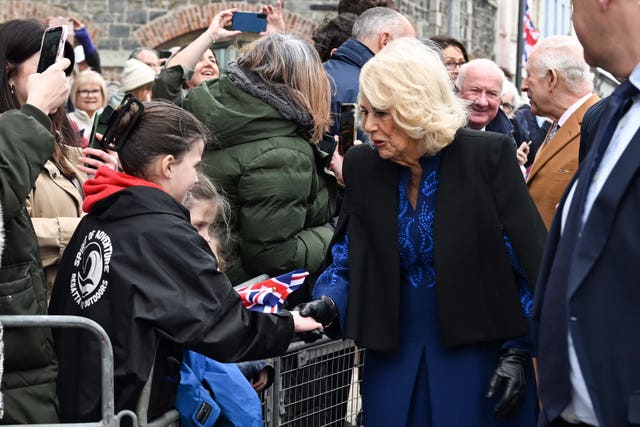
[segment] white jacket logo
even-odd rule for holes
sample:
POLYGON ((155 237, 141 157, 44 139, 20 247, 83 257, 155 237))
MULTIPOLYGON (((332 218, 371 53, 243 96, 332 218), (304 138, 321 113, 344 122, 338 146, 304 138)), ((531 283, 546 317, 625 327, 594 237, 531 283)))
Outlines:
POLYGON ((111 240, 108 234, 101 230, 92 230, 85 237, 76 255, 74 262, 75 271, 71 274, 70 288, 71 294, 75 302, 83 309, 88 307, 97 302, 105 292, 109 283, 102 275, 109 272, 109 265, 112 254, 112 247, 111 240))

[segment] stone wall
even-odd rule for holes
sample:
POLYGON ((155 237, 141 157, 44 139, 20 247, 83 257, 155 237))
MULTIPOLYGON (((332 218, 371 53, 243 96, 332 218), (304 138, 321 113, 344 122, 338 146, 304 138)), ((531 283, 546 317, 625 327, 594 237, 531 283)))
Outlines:
MULTIPOLYGON (((0 20, 26 17, 42 19, 49 15, 76 16, 87 25, 95 43, 99 48, 103 65, 108 76, 119 69, 132 49, 141 45, 156 47, 168 47, 184 43, 206 28, 211 17, 218 11, 225 8, 236 7, 241 10, 259 11, 262 1, 252 0, 231 2, 221 1, 186 0, 0 0, 0 20)), ((461 40, 467 44, 470 52, 480 56, 493 57, 495 51, 496 29, 496 11, 495 0, 461 0, 461 40)), ((283 0, 288 30, 308 36, 315 26, 325 18, 335 16, 338 0, 283 0)), ((415 24, 420 37, 426 37, 447 32, 447 0, 396 0, 399 7, 415 24)))

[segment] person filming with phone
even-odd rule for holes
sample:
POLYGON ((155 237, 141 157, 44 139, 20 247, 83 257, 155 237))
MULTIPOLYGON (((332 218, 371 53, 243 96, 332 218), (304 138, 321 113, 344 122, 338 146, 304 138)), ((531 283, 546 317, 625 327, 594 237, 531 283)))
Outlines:
MULTIPOLYGON (((40 49, 45 27, 36 21, 26 20, 11 20, 0 25, 0 69, 4 70, 0 75, 0 200, 4 210, 4 223, 6 238, 0 273, 0 315, 42 315, 47 313, 45 278, 41 260, 42 242, 35 232, 27 210, 27 200, 48 163, 62 161, 65 151, 59 139, 73 140, 73 133, 66 118, 64 107, 69 91, 69 81, 64 71, 73 66, 69 59, 63 58, 44 69, 40 74, 36 72, 40 57, 40 49)), ((4 403, 3 423, 16 424, 58 423, 58 403, 56 392, 57 364, 53 350, 51 331, 45 328, 35 329, 5 329, 4 336, 4 371, 2 379, 2 391, 4 403)))
POLYGON ((449 77, 438 51, 411 37, 393 40, 363 66, 360 76, 359 105, 362 125, 371 142, 350 148, 345 157, 343 172, 346 185, 342 208, 325 269, 314 285, 312 301, 299 306, 301 316, 311 316, 324 325, 329 335, 354 339, 357 345, 367 348, 362 387, 364 425, 372 427, 397 425, 426 426, 487 427, 509 426, 532 427, 536 424, 537 403, 527 322, 546 230, 513 158, 516 152, 508 136, 466 129, 467 113, 463 102, 454 95, 449 77))

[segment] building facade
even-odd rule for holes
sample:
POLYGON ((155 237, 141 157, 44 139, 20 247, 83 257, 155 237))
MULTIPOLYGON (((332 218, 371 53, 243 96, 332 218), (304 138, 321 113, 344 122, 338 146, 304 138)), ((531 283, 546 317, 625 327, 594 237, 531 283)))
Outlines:
MULTIPOLYGON (((26 18, 43 19, 48 16, 76 16, 87 26, 100 53, 106 76, 116 73, 123 64, 131 50, 141 45, 157 48, 165 48, 182 45, 194 38, 207 27, 210 20, 219 10, 231 7, 249 11, 258 11, 262 2, 254 0, 238 1, 163 0, 0 0, 0 21, 16 18, 26 18)), ((496 58, 499 37, 498 24, 500 3, 509 3, 513 0, 395 0, 401 11, 415 23, 419 37, 426 38, 438 34, 452 33, 467 45, 469 52, 475 56, 496 58)), ((335 16, 338 0, 283 0, 284 14, 288 31, 306 36, 310 35, 314 28, 326 18, 335 16)), ((223 54, 222 61, 234 58, 235 43, 230 40, 225 48, 230 50, 228 55, 223 54)))

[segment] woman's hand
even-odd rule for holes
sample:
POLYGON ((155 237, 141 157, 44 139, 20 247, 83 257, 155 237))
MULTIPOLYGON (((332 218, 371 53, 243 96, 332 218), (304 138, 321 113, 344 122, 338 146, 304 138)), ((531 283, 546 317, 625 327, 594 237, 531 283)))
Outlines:
POLYGON ((84 156, 79 157, 78 169, 90 176, 94 176, 100 166, 106 166, 114 171, 118 171, 119 161, 117 152, 111 151, 106 151, 99 149, 88 147, 82 150, 84 156))
MULTIPOLYGON (((342 169, 344 156, 340 155, 337 145, 332 157, 332 159, 329 165, 329 170, 333 173, 336 178, 337 182, 342 186, 344 186, 344 181, 342 173, 342 169)), ((354 146, 362 144, 362 141, 358 140, 354 140, 354 146)))
POLYGON ((216 41, 226 38, 234 36, 241 33, 240 31, 235 31, 224 29, 232 24, 232 19, 233 15, 237 10, 237 8, 232 8, 223 10, 216 14, 212 20, 207 30, 210 36, 216 41))
POLYGON ((520 403, 525 393, 526 384, 525 375, 526 366, 531 363, 531 357, 527 351, 513 348, 505 350, 498 361, 498 365, 490 382, 489 388, 486 395, 487 398, 500 397, 499 401, 496 405, 493 412, 496 417, 502 418, 510 414, 520 403))
POLYGON ((275 9, 271 4, 263 6, 262 11, 264 13, 267 15, 267 30, 264 34, 284 34, 286 29, 284 20, 282 14, 282 8, 281 1, 277 0, 275 9))
POLYGON ((58 108, 65 104, 69 94, 70 86, 69 80, 65 74, 64 70, 71 65, 68 58, 63 58, 49 67, 48 69, 41 73, 34 73, 27 78, 26 86, 27 98, 26 103, 32 105, 48 115, 55 112, 58 108))

